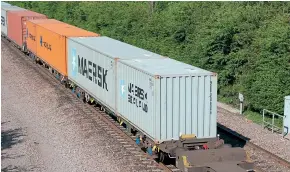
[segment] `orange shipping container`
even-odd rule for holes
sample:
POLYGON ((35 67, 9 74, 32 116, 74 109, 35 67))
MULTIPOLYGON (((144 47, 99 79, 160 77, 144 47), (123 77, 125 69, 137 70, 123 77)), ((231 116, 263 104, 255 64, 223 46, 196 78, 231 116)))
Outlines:
POLYGON ((26 22, 27 28, 27 39, 26 37, 27 47, 28 51, 34 53, 32 54, 36 55, 37 44, 38 42, 36 40, 37 36, 36 29, 36 23, 39 24, 48 24, 59 23, 63 23, 59 21, 54 19, 49 19, 45 20, 39 19, 41 20, 33 20, 33 22, 28 21, 26 22))
POLYGON ((45 15, 41 14, 31 11, 27 10, 28 11, 9 11, 7 14, 8 23, 7 21, 8 26, 8 37, 18 45, 21 47, 23 46, 26 40, 26 35, 27 37, 26 30, 26 24, 27 20, 40 19, 45 19, 47 18, 45 15))
MULTIPOLYGON (((82 29, 62 22, 58 22, 54 23, 50 21, 34 20, 29 21, 34 24, 28 24, 28 30, 33 30, 32 26, 35 26, 36 38, 36 53, 35 55, 42 59, 45 62, 64 76, 67 76, 67 53, 66 51, 67 37, 95 37, 101 35, 91 32, 82 29), (47 24, 46 21, 52 23, 47 24)), ((28 45, 28 49, 33 49, 33 44, 30 44, 30 48, 28 45)))

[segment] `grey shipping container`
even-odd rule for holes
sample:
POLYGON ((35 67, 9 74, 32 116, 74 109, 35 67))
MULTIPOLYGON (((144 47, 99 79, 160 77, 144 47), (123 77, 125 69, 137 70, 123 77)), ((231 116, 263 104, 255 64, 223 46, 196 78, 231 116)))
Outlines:
POLYGON ((11 6, 11 4, 5 2, 1 2, 1 7, 4 6, 11 6))
POLYGON ((117 63, 117 81, 119 85, 117 108, 117 112, 134 126, 144 133, 152 139, 160 141, 167 141, 173 139, 177 140, 181 134, 194 134, 199 138, 205 138, 216 137, 216 125, 217 111, 216 107, 217 97, 217 74, 167 58, 165 59, 145 59, 119 60, 117 63))
POLYGON ((27 10, 16 6, 1 6, 1 34, 4 34, 4 36, 7 36, 7 32, 8 28, 7 28, 9 20, 8 22, 7 18, 7 12, 10 11, 20 11, 27 10))
POLYGON ((284 126, 283 124, 284 128, 284 134, 290 135, 290 96, 286 96, 285 98, 284 109, 284 120, 283 122, 284 126))
POLYGON ((143 49, 135 47, 131 45, 106 37, 72 37, 68 38, 67 49, 67 53, 68 78, 75 83, 92 96, 97 100, 109 108, 114 112, 116 108, 116 66, 115 67, 117 59, 154 58, 162 58, 164 57, 159 55, 143 49))

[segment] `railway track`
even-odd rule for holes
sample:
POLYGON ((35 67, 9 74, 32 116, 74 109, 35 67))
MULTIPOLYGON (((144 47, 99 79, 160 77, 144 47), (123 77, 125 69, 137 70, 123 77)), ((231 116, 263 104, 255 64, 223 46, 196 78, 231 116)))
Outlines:
POLYGON ((268 171, 275 172, 290 172, 290 162, 287 161, 274 154, 255 144, 251 142, 246 138, 239 134, 229 129, 222 125, 218 124, 218 127, 233 136, 244 141, 245 142, 244 149, 251 155, 249 155, 251 159, 255 164, 255 170, 259 172, 270 172, 268 171))
MULTIPOLYGON (((172 165, 166 165, 162 163, 159 163, 141 149, 135 142, 136 136, 131 135, 127 130, 108 114, 96 106, 88 105, 90 104, 85 103, 81 100, 73 93, 63 85, 60 82, 50 71, 40 65, 35 65, 35 63, 30 57, 26 55, 15 46, 15 44, 2 37, 1 36, 1 41, 8 45, 9 49, 14 53, 18 55, 27 63, 38 72, 50 78, 52 82, 58 86, 58 90, 59 88, 65 96, 70 98, 70 100, 74 103, 77 108, 81 110, 89 117, 94 121, 96 128, 100 126, 105 132, 114 138, 118 144, 122 145, 122 147, 130 152, 130 154, 122 156, 130 156, 134 159, 141 162, 140 166, 144 166, 146 170, 139 169, 142 171, 163 171, 167 172, 172 171, 176 172, 181 171, 172 165)), ((99 128, 96 130, 100 130, 99 128)))
POLYGON ((253 153, 252 154, 252 158, 255 162, 256 165, 257 163, 258 168, 262 170, 263 171, 281 172, 284 171, 290 172, 290 162, 289 162, 270 152, 254 144, 249 141, 248 140, 244 148, 244 149, 249 152, 255 152, 253 153), (276 165, 279 164, 279 167, 276 165), (259 157, 263 157, 263 159, 261 158, 259 157))

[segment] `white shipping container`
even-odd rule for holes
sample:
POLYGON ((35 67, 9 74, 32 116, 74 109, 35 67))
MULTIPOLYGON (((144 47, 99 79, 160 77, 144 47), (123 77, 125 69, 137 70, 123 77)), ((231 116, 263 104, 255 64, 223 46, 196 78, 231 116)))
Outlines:
POLYGON ((283 122, 284 126, 283 124, 284 128, 284 134, 288 133, 286 134, 290 135, 290 96, 286 96, 285 98, 284 107, 284 118, 283 122))
POLYGON ((135 47, 131 45, 106 37, 72 37, 68 38, 67 49, 67 53, 68 78, 75 83, 92 96, 100 102, 109 108, 114 112, 116 108, 116 81, 116 60, 120 59, 151 58, 162 58, 164 57, 140 48, 135 47))
POLYGON ((7 32, 8 28, 7 29, 8 24, 7 13, 9 11, 22 11, 27 10, 16 6, 10 6, 4 5, 6 6, 1 6, 1 33, 5 35, 6 36, 7 36, 7 32))
POLYGON ((4 6, 11 6, 11 4, 5 2, 1 2, 1 7, 4 6))
POLYGON ((216 137, 217 127, 216 123, 217 113, 216 105, 217 99, 217 78, 216 74, 202 69, 167 58, 168 59, 147 59, 119 60, 117 66, 117 80, 119 84, 117 111, 120 115, 141 131, 145 133, 153 140, 166 141, 173 139, 179 139, 180 134, 194 134, 199 138, 205 138, 216 137))

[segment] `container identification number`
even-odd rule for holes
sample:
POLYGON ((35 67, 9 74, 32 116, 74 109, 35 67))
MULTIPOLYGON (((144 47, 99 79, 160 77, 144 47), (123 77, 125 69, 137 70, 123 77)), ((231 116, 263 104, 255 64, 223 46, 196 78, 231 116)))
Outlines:
POLYGON ((147 113, 148 113, 148 106, 146 102, 143 100, 147 100, 147 93, 144 93, 144 89, 142 89, 142 88, 131 83, 129 83, 128 88, 128 102, 131 104, 135 104, 137 108, 142 108, 143 111, 147 113))

